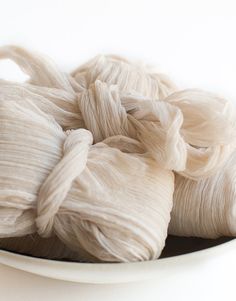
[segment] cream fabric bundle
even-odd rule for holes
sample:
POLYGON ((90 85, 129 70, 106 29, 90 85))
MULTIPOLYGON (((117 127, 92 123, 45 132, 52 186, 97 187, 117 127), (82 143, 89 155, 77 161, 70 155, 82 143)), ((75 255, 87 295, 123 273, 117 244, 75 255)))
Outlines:
POLYGON ((63 132, 59 125, 48 115, 44 113, 28 100, 24 100, 24 106, 18 102, 1 99, 0 107, 0 237, 10 237, 23 236, 37 232, 43 237, 49 237, 55 235, 71 249, 77 253, 79 259, 110 261, 130 261, 154 259, 160 255, 165 243, 172 205, 172 199, 174 178, 172 172, 159 168, 156 162, 143 152, 142 147, 138 142, 132 139, 120 136, 110 138, 101 143, 92 145, 92 136, 89 131, 82 129, 63 132))
MULTIPOLYGON (((235 228, 233 183, 234 179, 228 176, 231 162, 234 155, 236 134, 236 114, 234 106, 229 102, 208 92, 197 90, 186 90, 178 91, 174 84, 164 75, 153 72, 150 68, 129 62, 125 59, 113 56, 99 56, 77 69, 70 75, 62 73, 51 61, 38 55, 17 47, 1 47, 0 58, 11 58, 30 76, 28 83, 18 83, 0 80, 0 99, 14 110, 32 110, 44 118, 57 128, 62 127, 59 131, 75 129, 86 128, 93 134, 94 146, 88 146, 88 163, 75 183, 86 182, 81 180, 89 165, 90 153, 94 154, 96 148, 98 154, 96 163, 108 160, 109 164, 101 172, 97 166, 90 173, 105 173, 111 182, 112 168, 121 170, 115 172, 116 189, 109 195, 116 199, 121 196, 117 190, 118 186, 125 187, 121 198, 116 202, 112 201, 112 208, 123 214, 128 214, 126 222, 118 224, 112 238, 118 241, 112 242, 111 233, 104 234, 104 229, 97 229, 96 210, 91 209, 89 221, 93 220, 93 226, 84 222, 75 229, 73 225, 81 222, 81 210, 76 207, 81 201, 79 192, 73 200, 77 205, 70 211, 71 219, 61 222, 59 230, 54 229, 57 224, 57 217, 48 222, 46 218, 37 217, 35 226, 30 225, 30 231, 17 230, 25 225, 26 220, 34 220, 30 214, 36 210, 38 204, 39 215, 48 208, 56 213, 58 208, 53 208, 55 194, 51 195, 46 205, 41 206, 39 201, 34 199, 32 208, 19 212, 19 207, 14 213, 20 215, 12 219, 12 226, 15 230, 5 236, 25 235, 37 231, 41 235, 50 235, 52 227, 56 235, 73 250, 78 250, 80 258, 94 260, 98 258, 105 261, 122 261, 143 260, 158 257, 164 245, 172 198, 173 182, 172 169, 176 172, 174 203, 169 233, 179 235, 209 237, 217 237, 221 235, 235 235, 235 228), (113 165, 103 153, 104 149, 111 154, 118 150, 125 163, 122 170, 116 154, 113 165), (135 186, 135 197, 126 195, 126 172, 133 173, 129 183, 135 186), (132 223, 134 216, 141 222, 137 228, 142 230, 137 234, 132 223), (129 197, 133 202, 123 204, 123 213, 117 205, 129 197), (126 232, 122 227, 127 223, 131 226, 128 238, 126 232), (164 212, 162 221, 155 215, 159 210, 164 212), (74 234, 63 233, 70 226, 74 234), (109 240, 105 243, 101 237, 101 233, 109 240), (225 192, 223 200, 217 197, 225 192), (74 208, 78 211, 72 219, 74 208), (141 185, 136 187, 135 182, 141 185)), ((34 191, 35 199, 40 188, 44 195, 50 192, 53 180, 55 187, 58 180, 54 172, 44 190, 39 187, 46 181, 43 179, 34 191)), ((12 213, 7 206, 6 195, 3 195, 1 212, 4 220, 7 212, 9 219, 12 213)), ((105 181, 97 194, 104 192, 110 184, 105 181)), ((108 204, 101 202, 100 206, 109 215, 108 204)), ((12 228, 3 224, 0 234, 12 228)), ((62 142, 53 142, 49 144, 62 148, 62 142)), ((34 135, 29 127, 24 137, 34 135)), ((87 142, 89 134, 83 130, 83 137, 87 142)), ((89 195, 89 202, 94 202, 95 195, 89 195)), ((68 257, 74 258, 74 253, 69 253, 68 257)), ((89 193, 88 179, 86 194, 89 193)), ((72 176, 72 166, 68 176, 72 176)), ((3 111, 7 114, 8 108, 3 111)))

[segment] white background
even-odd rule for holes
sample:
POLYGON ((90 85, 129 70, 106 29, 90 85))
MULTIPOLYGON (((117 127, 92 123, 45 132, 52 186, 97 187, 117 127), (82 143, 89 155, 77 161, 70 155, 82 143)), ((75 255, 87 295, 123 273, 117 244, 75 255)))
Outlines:
MULTIPOLYGON (((126 56, 129 58, 141 60, 159 67, 160 71, 165 72, 182 88, 193 87, 207 89, 232 99, 236 99, 236 5, 235 1, 220 0, 175 0, 116 0, 56 0, 26 1, 0 0, 0 44, 18 44, 45 53, 57 62, 63 70, 70 71, 83 62, 95 55, 102 53, 114 53, 126 56)), ((6 63, 1 63, 0 77, 8 76, 6 63)), ((16 75, 10 74, 14 79, 18 79, 18 72, 16 75)))
MULTIPOLYGON (((86 60, 99 53, 113 53, 126 56, 132 59, 139 59, 159 67, 160 71, 165 72, 175 81, 180 88, 203 88, 217 93, 235 101, 236 97, 236 5, 235 1, 185 0, 175 1, 165 0, 161 1, 143 0, 120 0, 114 1, 102 0, 26 1, 0 0, 0 44, 18 44, 44 53, 54 59, 63 70, 70 71, 86 60)), ((75 284, 67 285, 64 290, 62 284, 24 274, 17 276, 12 270, 8 270, 2 266, 0 270, 0 288, 2 292, 0 300, 5 301, 26 300, 33 300, 27 294, 35 292, 35 300, 54 300, 53 296, 58 292, 60 296, 66 296, 64 291, 68 289, 68 296, 75 291, 75 284), (24 292, 23 287, 27 282, 30 286, 24 292), (10 287, 15 287, 16 291, 9 292, 10 287), (36 287, 40 288, 41 294, 37 292, 36 287), (41 287, 46 287, 44 292, 41 287)), ((174 289, 171 298, 171 289, 167 291, 166 297, 158 298, 158 292, 143 284, 136 287, 143 299, 147 290, 146 300, 179 300, 174 289)), ((223 300, 222 292, 228 290, 226 300, 235 300, 236 296, 231 295, 228 286, 230 276, 228 273, 221 284, 221 293, 205 293, 206 299, 203 294, 201 300, 223 300)), ((20 74, 19 70, 8 62, 0 62, 0 76, 17 80, 20 74)), ((188 296, 184 294, 185 289, 181 289, 181 300, 197 300, 200 296, 193 290, 187 290, 188 296)), ((110 300, 113 291, 113 300, 119 300, 117 291, 119 286, 107 288, 110 300)), ((95 292, 105 300, 106 293, 101 294, 103 287, 98 287, 95 292)), ((122 299, 128 298, 129 290, 127 286, 122 292, 122 299)), ((210 275, 204 274, 203 279, 207 283, 210 275)), ((86 300, 80 296, 77 300, 86 300)), ((71 298, 63 297, 63 301, 71 298)), ((86 291, 86 285, 81 292, 86 291)), ((135 290, 132 285, 130 289, 135 290)))

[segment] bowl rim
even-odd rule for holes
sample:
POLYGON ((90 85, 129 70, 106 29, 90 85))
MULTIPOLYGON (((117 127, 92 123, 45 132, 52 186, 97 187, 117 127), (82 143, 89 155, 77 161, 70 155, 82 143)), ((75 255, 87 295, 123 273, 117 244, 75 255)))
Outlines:
POLYGON ((73 282, 96 284, 121 283, 145 280, 162 275, 167 272, 175 271, 184 267, 193 268, 193 265, 199 265, 199 263, 204 263, 209 257, 212 254, 216 255, 236 247, 236 239, 231 240, 209 248, 180 255, 173 256, 150 261, 122 263, 90 263, 70 262, 46 259, 23 255, 4 250, 0 250, 0 264, 37 275, 49 278, 73 282))

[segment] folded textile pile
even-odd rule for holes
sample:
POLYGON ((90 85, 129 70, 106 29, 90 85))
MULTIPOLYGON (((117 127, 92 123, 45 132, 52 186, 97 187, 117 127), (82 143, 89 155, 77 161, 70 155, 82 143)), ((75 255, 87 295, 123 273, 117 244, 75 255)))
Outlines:
POLYGON ((210 238, 236 235, 234 172, 236 168, 236 109, 230 102, 205 91, 195 90, 179 90, 167 77, 139 64, 135 64, 117 56, 98 56, 69 74, 63 73, 48 59, 18 47, 8 46, 0 48, 0 58, 14 60, 30 78, 27 82, 22 83, 0 80, 0 246, 18 251, 49 258, 91 261, 125 262, 156 259, 160 256, 168 233, 180 236, 192 236, 210 238), (33 237, 34 244, 28 244, 28 236, 33 237))

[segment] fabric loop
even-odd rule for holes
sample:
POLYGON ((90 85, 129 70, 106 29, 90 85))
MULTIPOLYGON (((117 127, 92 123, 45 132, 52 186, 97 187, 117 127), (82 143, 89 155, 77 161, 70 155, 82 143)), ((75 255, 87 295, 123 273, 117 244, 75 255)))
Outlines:
POLYGON ((63 202, 75 178, 79 176, 86 166, 87 158, 89 147, 92 143, 92 136, 90 132, 83 129, 72 131, 68 131, 64 146, 64 153, 63 157, 55 167, 42 185, 39 192, 37 202, 37 214, 36 223, 39 235, 43 237, 48 237, 52 234, 54 218, 63 202))

